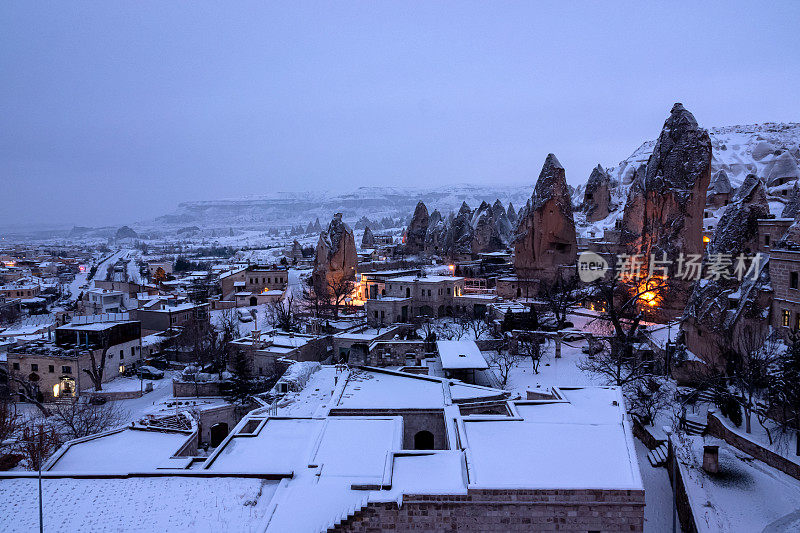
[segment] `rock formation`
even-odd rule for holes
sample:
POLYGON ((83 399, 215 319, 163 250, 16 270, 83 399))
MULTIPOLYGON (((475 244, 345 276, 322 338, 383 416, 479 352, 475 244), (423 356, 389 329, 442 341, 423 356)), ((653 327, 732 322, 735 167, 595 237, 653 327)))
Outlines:
POLYGON ((290 259, 297 261, 302 260, 303 256, 302 247, 298 241, 294 240, 292 245, 292 249, 290 253, 290 259))
POLYGON ((420 201, 417 205, 413 216, 408 226, 406 234, 406 242, 405 249, 408 254, 418 254, 424 252, 426 234, 429 223, 429 215, 428 210, 424 203, 420 201))
POLYGON ((425 253, 433 255, 439 255, 444 253, 444 249, 447 232, 447 226, 446 221, 438 210, 434 210, 429 217, 429 223, 426 234, 425 247, 425 253))
POLYGON ((328 294, 330 288, 340 285, 342 281, 354 280, 357 264, 357 255, 353 231, 343 222, 341 213, 336 213, 328 227, 327 231, 321 233, 316 247, 312 277, 315 290, 319 295, 328 294))
POLYGON ((484 202, 473 217, 473 236, 471 244, 471 252, 476 254, 479 253, 498 251, 504 248, 504 242, 500 234, 496 217, 493 207, 484 202))
POLYGON ((730 199, 730 195, 734 192, 727 174, 723 168, 722 170, 717 171, 711 179, 707 192, 707 205, 716 208, 726 205, 730 199))
POLYGON ((512 225, 512 227, 516 225, 518 216, 513 205, 513 203, 509 202, 508 208, 506 209, 506 213, 509 220, 512 225))
POLYGON ((447 255, 452 256, 471 254, 472 252, 473 228, 471 223, 472 215, 472 210, 464 201, 459 211, 449 226, 445 241, 445 250, 447 255))
POLYGON ((770 167, 766 179, 768 188, 778 187, 790 182, 795 183, 800 175, 797 163, 792 155, 786 150, 776 158, 770 167))
POLYGON ((374 248, 375 241, 374 236, 369 226, 365 226, 361 244, 361 249, 370 249, 374 248))
POLYGON ((800 210, 800 187, 796 184, 795 184, 790 194, 789 199, 783 209, 781 215, 782 218, 796 218, 800 210))
MULTIPOLYGON (((625 206, 620 243, 624 253, 641 255, 646 263, 652 255, 660 260, 664 257, 675 264, 680 254, 703 254, 702 231, 706 194, 710 179, 710 168, 712 155, 710 138, 707 131, 699 127, 693 115, 677 102, 673 107, 645 167, 643 174, 637 172, 625 206)), ((677 314, 684 309, 689 290, 688 284, 680 288, 677 283, 675 290, 668 290, 660 307, 668 314, 677 314)))
POLYGON ((725 365, 720 348, 729 340, 742 338, 741 329, 746 325, 757 330, 762 327, 761 314, 764 304, 759 299, 759 288, 768 283, 768 274, 763 261, 759 266, 765 272, 756 274, 743 271, 737 272, 737 268, 751 268, 751 258, 758 250, 758 219, 766 218, 770 211, 763 182, 753 175, 748 175, 731 202, 725 209, 712 239, 707 247, 704 268, 720 254, 731 259, 730 278, 711 279, 695 285, 684 314, 682 328, 685 333, 687 349, 720 369, 725 365), (741 256, 746 258, 746 262, 741 264, 736 259, 741 256))
POLYGON ((551 152, 547 157, 539 176, 531 199, 519 216, 515 246, 515 269, 519 277, 528 279, 537 278, 545 280, 552 280, 557 278, 560 265, 575 265, 577 254, 577 241, 570 194, 565 177, 565 169, 551 152))
POLYGON ((611 178, 601 165, 597 165, 590 175, 583 196, 582 210, 584 211, 588 223, 596 222, 607 217, 613 209, 611 197, 611 178))
POLYGON ((122 226, 116 231, 115 238, 118 240, 127 238, 132 239, 137 239, 138 235, 133 229, 127 226, 122 226))

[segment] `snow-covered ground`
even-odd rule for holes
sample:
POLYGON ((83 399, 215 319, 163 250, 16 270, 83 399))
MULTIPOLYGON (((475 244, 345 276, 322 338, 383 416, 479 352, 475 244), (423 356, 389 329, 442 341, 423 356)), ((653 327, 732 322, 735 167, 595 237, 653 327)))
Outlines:
POLYGON ((800 482, 789 476, 716 439, 705 437, 685 437, 678 449, 678 455, 684 466, 684 482, 701 532, 787 532, 800 530, 800 482), (720 472, 715 475, 706 474, 702 469, 703 444, 719 445, 720 472))

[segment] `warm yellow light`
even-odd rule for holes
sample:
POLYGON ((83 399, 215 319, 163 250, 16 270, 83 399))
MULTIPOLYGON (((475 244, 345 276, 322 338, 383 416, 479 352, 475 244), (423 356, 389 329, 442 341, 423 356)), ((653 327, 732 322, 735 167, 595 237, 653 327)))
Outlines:
POLYGON ((58 396, 59 398, 60 390, 60 386, 58 383, 53 386, 53 396, 57 398, 58 396))
POLYGON ((703 236, 703 242, 707 244, 708 243, 710 242, 710 238, 707 236, 703 236))

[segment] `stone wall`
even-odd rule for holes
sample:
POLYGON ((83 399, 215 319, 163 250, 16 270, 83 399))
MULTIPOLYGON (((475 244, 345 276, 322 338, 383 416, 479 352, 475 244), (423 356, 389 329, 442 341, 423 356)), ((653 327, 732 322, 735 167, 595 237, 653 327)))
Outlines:
POLYGON ((580 533, 591 531, 618 532, 643 532, 645 499, 643 490, 612 490, 590 489, 564 490, 501 490, 477 489, 468 491, 468 495, 404 495, 402 504, 373 502, 327 531, 369 532, 393 530, 400 531, 490 531, 497 532, 520 531, 554 531, 580 533))
POLYGON ((368 365, 381 367, 392 366, 402 366, 406 365, 406 354, 413 354, 417 365, 420 361, 427 356, 424 341, 384 341, 375 344, 369 354, 368 359, 368 365))
POLYGON ((177 398, 194 397, 208 397, 221 396, 220 386, 220 382, 188 382, 173 380, 173 396, 177 398))
POLYGON ((796 479, 800 479, 800 465, 768 449, 727 427, 712 410, 708 410, 706 433, 723 440, 730 445, 779 470, 796 479))
POLYGON ((381 409, 377 410, 363 409, 342 409, 334 408, 330 410, 330 416, 399 416, 403 418, 403 449, 414 450, 414 436, 421 431, 428 431, 432 433, 434 441, 434 449, 449 449, 449 442, 447 436, 447 432, 444 421, 444 412, 440 409, 381 409))

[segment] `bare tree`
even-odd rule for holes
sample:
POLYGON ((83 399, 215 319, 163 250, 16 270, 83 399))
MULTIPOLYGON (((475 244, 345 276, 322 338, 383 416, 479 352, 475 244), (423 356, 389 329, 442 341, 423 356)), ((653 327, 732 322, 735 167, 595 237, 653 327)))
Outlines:
POLYGON ((0 381, 4 381, 10 383, 16 383, 16 392, 20 397, 24 401, 34 404, 44 416, 48 416, 49 412, 47 408, 41 401, 41 395, 38 388, 38 384, 31 381, 13 371, 9 371, 5 366, 0 366, 0 381))
POLYGON ((770 383, 770 372, 779 360, 780 350, 780 343, 775 334, 769 334, 746 326, 734 342, 729 336, 723 336, 725 345, 722 352, 729 364, 731 377, 730 384, 737 402, 741 405, 745 416, 745 429, 747 433, 751 433, 751 423, 752 413, 756 409, 761 393, 767 389, 770 383))
POLYGON ((526 333, 519 336, 517 340, 517 353, 531 359, 533 373, 538 374, 541 361, 543 356, 543 352, 541 344, 541 337, 534 333, 526 333))
POLYGON ((22 427, 21 438, 17 440, 17 450, 26 460, 26 465, 29 470, 38 470, 45 460, 56 451, 61 444, 61 439, 56 430, 53 426, 40 419, 32 419, 22 427))
POLYGON ((99 405, 80 400, 72 402, 62 402, 54 404, 52 410, 52 422, 66 440, 80 438, 120 426, 126 422, 127 414, 114 401, 99 405))
MULTIPOLYGON (((577 278, 572 276, 566 279, 559 277, 553 282, 543 283, 541 287, 541 293, 556 321, 556 329, 560 331, 565 328, 568 322, 567 317, 569 312, 579 300, 577 278)), ((554 336, 555 348, 555 358, 561 358, 562 341, 560 335, 554 336)))
POLYGON ((4 452, 11 437, 18 431, 21 422, 19 414, 17 412, 15 403, 12 400, 11 395, 7 393, 3 393, 0 397, 0 456, 4 452))
POLYGON ((505 389, 507 386, 511 370, 519 364, 523 357, 508 350, 501 349, 496 352, 491 353, 487 361, 490 367, 494 368, 496 370, 501 387, 505 389))
POLYGON ((99 362, 96 353, 97 349, 91 346, 89 350, 90 360, 90 368, 82 370, 89 376, 96 391, 102 390, 102 382, 105 370, 107 355, 110 345, 110 330, 105 330, 100 332, 100 353, 99 362))
POLYGON ((663 380, 655 377, 648 377, 632 384, 625 392, 628 408, 631 413, 637 416, 641 423, 645 425, 652 425, 658 414, 668 407, 672 402, 673 397, 672 390, 663 380))
POLYGON ((295 332, 299 331, 299 322, 297 316, 297 307, 294 301, 294 296, 290 295, 279 301, 270 304, 268 311, 272 326, 277 329, 289 332, 295 332))
POLYGON ((355 289, 355 281, 348 279, 338 279, 334 278, 328 280, 326 286, 326 294, 328 303, 332 308, 334 313, 334 317, 338 317, 339 313, 340 307, 346 303, 346 299, 352 295, 355 289))

